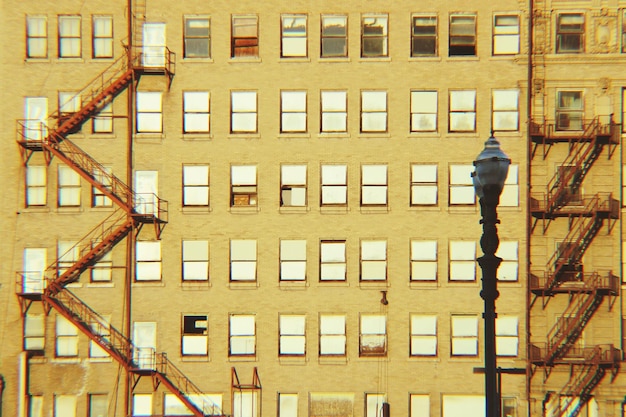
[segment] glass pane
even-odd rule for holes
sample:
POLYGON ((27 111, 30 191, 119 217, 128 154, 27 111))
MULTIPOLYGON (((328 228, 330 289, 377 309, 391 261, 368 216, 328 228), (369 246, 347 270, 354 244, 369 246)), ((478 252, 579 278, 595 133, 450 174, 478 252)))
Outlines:
POLYGON ((282 184, 287 185, 306 185, 306 181, 307 165, 281 165, 281 178, 282 184))
POLYGON ((437 279, 437 263, 435 262, 413 261, 411 267, 411 280, 422 280, 433 281, 437 279))
POLYGON ((231 180, 233 185, 256 185, 256 166, 252 165, 247 166, 231 166, 231 180))
POLYGON ((281 240, 280 245, 280 256, 281 260, 286 261, 293 261, 306 260, 306 240, 281 240))

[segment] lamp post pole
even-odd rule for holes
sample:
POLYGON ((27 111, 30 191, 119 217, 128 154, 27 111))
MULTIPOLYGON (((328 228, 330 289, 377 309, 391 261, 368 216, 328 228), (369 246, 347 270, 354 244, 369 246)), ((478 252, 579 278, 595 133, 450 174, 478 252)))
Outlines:
POLYGON ((483 232, 480 242, 484 255, 477 259, 482 271, 482 288, 480 295, 484 302, 484 336, 485 380, 486 417, 500 417, 500 393, 498 392, 495 341, 496 337, 495 332, 496 311, 495 302, 499 295, 497 288, 497 271, 502 259, 494 255, 499 245, 499 240, 496 226, 499 222, 497 215, 497 207, 511 160, 501 151, 499 143, 492 135, 485 143, 485 147, 474 162, 476 169, 472 174, 474 186, 479 199, 482 218, 480 222, 483 226, 483 232))

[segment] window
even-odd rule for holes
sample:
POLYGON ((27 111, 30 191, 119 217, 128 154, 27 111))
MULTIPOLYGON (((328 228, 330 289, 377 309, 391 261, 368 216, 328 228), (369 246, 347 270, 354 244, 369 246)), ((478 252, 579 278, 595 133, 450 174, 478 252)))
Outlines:
POLYGON ((386 395, 377 393, 365 393, 365 406, 366 408, 365 413, 365 417, 378 417, 383 416, 383 404, 387 402, 386 395))
POLYGON ((387 165, 362 165, 361 170, 361 206, 386 206, 387 204, 388 179, 387 170, 387 165))
POLYGON ((361 133, 378 132, 387 132, 387 92, 383 91, 361 91, 361 133))
POLYGON ((183 165, 183 206, 209 206, 209 165, 183 165))
MULTIPOLYGON (((111 192, 112 188, 112 171, 111 167, 106 166, 94 167, 93 178, 107 190, 111 192)), ((92 207, 112 207, 112 202, 110 198, 106 196, 104 192, 97 188, 92 186, 92 207)))
POLYGON ((411 132, 435 132, 438 128, 438 123, 437 116, 438 106, 437 91, 411 91, 411 113, 410 128, 411 132))
POLYGON ((40 206, 45 206, 47 203, 47 185, 46 166, 28 165, 27 164, 26 169, 25 185, 26 189, 25 196, 25 203, 27 207, 40 206))
POLYGON ((161 241, 138 241, 136 244, 136 268, 135 272, 137 281, 157 281, 161 280, 161 241))
POLYGON ((57 246, 57 277, 62 275, 75 263, 76 263, 80 256, 79 253, 79 247, 76 246, 77 242, 73 241, 58 241, 57 246))
POLYGON ((112 281, 112 269, 113 265, 112 258, 112 252, 110 251, 105 254, 91 267, 91 271, 90 276, 91 282, 108 282, 112 281))
POLYGON ((29 395, 28 398, 29 403, 28 406, 28 417, 44 417, 43 410, 43 395, 29 395))
POLYGON ((410 394, 410 412, 409 417, 430 417, 430 398, 428 394, 410 394))
POLYGON ((337 241, 323 240, 320 244, 320 281, 346 281, 346 241, 337 241))
POLYGON ((518 356, 518 317, 514 316, 500 316, 496 318, 495 328, 496 326, 496 355, 501 356, 518 356))
POLYGON ((519 257, 519 241, 500 241, 497 251, 495 255, 503 259, 499 266, 497 273, 497 279, 500 281, 518 281, 519 257))
POLYGON ((467 416, 469 410, 483 410, 485 407, 485 395, 457 395, 443 394, 441 398, 442 407, 445 411, 441 417, 463 417, 467 416))
POLYGON ((361 243, 361 257, 360 262, 361 272, 360 277, 361 281, 385 281, 387 278, 387 241, 371 241, 363 240, 361 243))
POLYGON ((347 16, 343 15, 321 15, 321 58, 342 57, 348 57, 347 29, 347 16))
POLYGON ((584 52, 584 34, 585 28, 584 15, 580 13, 565 13, 557 15, 556 42, 556 53, 575 53, 584 52))
POLYGON ((77 405, 77 395, 54 395, 54 417, 76 417, 77 405))
POLYGON ((306 240, 280 240, 280 281, 304 281, 306 278, 306 260, 307 256, 306 251, 306 240))
POLYGON ((388 57, 388 15, 380 15, 363 15, 361 23, 362 24, 361 55, 363 57, 388 57))
POLYGON ((92 16, 92 58, 113 58, 113 16, 92 16))
MULTIPOLYGON (((222 394, 216 394, 200 393, 198 394, 188 394, 187 398, 201 410, 202 410, 205 416, 219 416, 223 415, 222 408, 222 394)), ((164 416, 190 416, 193 414, 190 410, 175 394, 169 393, 165 393, 163 400, 163 408, 164 416)))
POLYGON ((255 281, 257 278, 257 240, 230 240, 230 260, 231 264, 230 269, 230 281, 255 281))
POLYGON ((493 55, 509 55, 518 54, 520 51, 520 25, 519 16, 515 15, 494 15, 493 38, 493 55))
POLYGON ((340 315, 322 314, 320 317, 320 338, 319 347, 321 356, 330 355, 346 355, 346 319, 345 315, 340 315))
POLYGON ((148 417, 153 415, 152 394, 133 394, 132 415, 134 417, 144 416, 148 417))
POLYGON ((209 277, 209 242, 206 240, 182 240, 182 277, 183 281, 207 281, 209 277))
POLYGON ((244 355, 254 355, 256 351, 255 346, 255 315, 234 314, 230 314, 230 339, 229 352, 231 356, 244 355))
POLYGON ((23 349, 29 351, 29 350, 42 351, 45 346, 45 316, 42 314, 30 314, 28 313, 24 315, 23 340, 23 349))
POLYGON ((500 196, 500 201, 499 206, 504 207, 517 207, 519 204, 519 165, 515 164, 511 164, 509 168, 508 174, 503 187, 502 193, 500 196))
POLYGON ((231 166, 231 207, 250 206, 257 206, 257 173, 256 166, 247 165, 245 166, 231 166))
POLYGON ((233 391, 233 417, 259 417, 260 413, 259 406, 259 392, 246 390, 233 391))
POLYGON ((278 393, 278 417, 298 417, 298 394, 292 393, 278 393))
POLYGON ((502 397, 502 401, 501 405, 502 415, 505 417, 518 417, 517 410, 517 399, 514 397, 502 397))
POLYGON ((47 22, 46 16, 26 16, 26 37, 27 35, 26 44, 26 58, 47 58, 48 54, 48 45, 47 22))
POLYGON ((257 92, 253 91, 231 91, 231 133, 253 133, 257 132, 257 92))
POLYGON ((321 165, 321 206, 328 206, 333 205, 340 206, 345 206, 347 203, 347 165, 321 165))
MULTIPOLYGON (((100 315, 101 320, 96 321, 88 323, 91 328, 93 333, 99 335, 104 340, 111 340, 110 322, 111 316, 109 315, 100 315)), ((89 358, 96 359, 109 359, 109 355, 106 350, 105 350, 93 340, 89 340, 89 358)))
POLYGON ((436 281, 438 273, 437 260, 437 241, 435 240, 430 241, 412 240, 410 249, 411 251, 411 281, 436 281))
POLYGON ((472 241, 449 241, 449 260, 450 264, 449 279, 451 281, 474 281, 476 278, 475 274, 476 270, 476 244, 472 241))
POLYGON ((492 90, 492 131, 515 131, 519 130, 519 90, 515 89, 516 90, 492 90))
POLYGON ((287 315, 281 314, 279 317, 280 341, 279 346, 279 351, 280 355, 299 356, 304 356, 306 351, 305 348, 306 343, 305 334, 305 315, 287 315))
POLYGON ((410 192, 411 198, 411 206, 417 206, 428 205, 432 206, 438 204, 438 190, 437 165, 433 165, 411 164, 411 188, 410 192))
POLYGON ((183 356, 204 356, 208 355, 208 319, 207 315, 183 315, 182 329, 181 352, 183 356))
POLYGON ((321 132, 347 132, 347 91, 321 91, 321 132))
POLYGON ((334 392, 311 392, 310 394, 309 417, 348 417, 354 415, 354 393, 334 392))
POLYGON ((59 101, 58 106, 59 106, 59 110, 62 115, 70 113, 74 113, 80 110, 81 106, 81 99, 80 95, 75 92, 65 92, 63 91, 58 94, 59 101))
POLYGON ((63 316, 57 315, 56 318, 56 348, 55 352, 57 357, 74 357, 78 356, 78 330, 75 325, 63 316))
POLYGON ((136 99, 136 129, 138 133, 155 133, 162 132, 162 92, 137 92, 136 99))
POLYGON ((307 95, 306 91, 281 91, 281 132, 284 133, 292 132, 297 133, 302 133, 307 131, 307 95))
POLYGON ((476 56, 476 16, 472 14, 470 15, 459 15, 450 15, 449 51, 449 56, 476 56))
POLYGON ((281 165, 281 188, 280 203, 282 207, 303 207, 307 205, 307 165, 281 165))
POLYGON ((414 314, 410 316, 410 333, 411 331, 410 352, 411 356, 437 356, 437 315, 420 315, 414 314))
POLYGON ((281 15, 281 31, 282 35, 281 42, 281 57, 307 57, 307 16, 303 14, 288 14, 286 15, 281 15))
POLYGON ((20 289, 23 293, 30 294, 42 294, 45 287, 44 272, 48 266, 47 259, 47 248, 34 248, 24 248, 23 254, 22 277, 22 284, 20 289))
POLYGON ((81 58, 81 16, 58 16, 58 54, 59 58, 81 58))
POLYGON ((626 53, 626 9, 622 11, 622 18, 621 39, 622 45, 621 47, 621 51, 622 53, 626 53))
POLYGON ((67 165, 58 165, 58 207, 76 207, 80 206, 81 200, 81 183, 79 174, 67 165))
POLYGON ((231 47, 231 58, 246 57, 258 57, 259 55, 258 17, 251 15, 233 15, 232 20, 231 47))
POLYGON ((386 316, 373 314, 363 314, 360 318, 360 341, 359 352, 361 356, 382 356, 386 355, 387 349, 386 320, 386 316))
POLYGON ((414 15, 412 18, 411 54, 412 57, 427 56, 437 56, 437 17, 430 15, 414 15))
POLYGON ((183 133, 210 133, 210 97, 209 92, 194 91, 196 92, 183 92, 183 133))
POLYGON ((450 108, 449 113, 449 132, 474 132, 476 129, 476 90, 457 90, 455 91, 450 91, 449 104, 450 108))
POLYGON ((192 17, 184 16, 184 58, 211 58, 210 43, 210 19, 207 17, 192 17))
POLYGON ((451 325, 452 329, 451 334, 451 356, 474 356, 478 355, 478 320, 476 316, 462 315, 452 315, 451 320, 451 325))
POLYGON ((450 185, 449 194, 449 205, 471 205, 475 204, 475 191, 471 175, 474 170, 473 165, 450 165, 449 178, 450 185))
POLYGON ((92 128, 93 133, 113 133, 113 106, 112 102, 111 102, 104 105, 98 113, 93 117, 92 128))
POLYGON ((108 414, 108 394, 94 394, 90 393, 88 396, 88 417, 106 417, 108 414))
POLYGON ((556 114, 557 124, 556 128, 563 131, 574 130, 583 130, 583 91, 557 91, 557 103, 556 114))

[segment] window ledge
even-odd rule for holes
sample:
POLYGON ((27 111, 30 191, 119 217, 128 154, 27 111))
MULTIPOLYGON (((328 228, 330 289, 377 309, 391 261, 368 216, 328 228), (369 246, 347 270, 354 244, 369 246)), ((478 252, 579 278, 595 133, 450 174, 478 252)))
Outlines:
POLYGON ((85 63, 85 62, 84 58, 80 57, 58 57, 57 62, 60 63, 85 63))
POLYGON ((181 355, 181 362, 187 362, 191 363, 198 362, 203 363, 210 362, 209 356, 207 355, 181 355))
POLYGON ((410 56, 408 59, 409 62, 417 62, 421 63, 426 62, 441 62, 442 60, 441 56, 435 55, 425 55, 423 56, 410 56))
POLYGON ((261 63, 262 61, 260 57, 231 57, 228 62, 228 63, 232 64, 245 63, 261 63))
POLYGON ((50 363, 63 364, 80 364, 82 360, 78 357, 56 357, 52 359, 51 358, 50 363))
POLYGON ((229 362, 257 362, 257 360, 256 355, 231 355, 227 358, 229 362))
POLYGON ((323 356, 319 356, 318 363, 322 365, 328 364, 329 365, 342 365, 340 364, 346 365, 348 362, 347 356, 343 355, 327 355, 323 356))
POLYGON ((435 205, 427 204, 429 205, 423 204, 425 205, 415 205, 409 206, 407 210, 411 212, 418 212, 429 211, 438 212, 442 211, 440 206, 437 204, 433 204, 435 205))
POLYGON ((211 282, 207 279, 208 280, 194 280, 182 281, 179 285, 183 290, 188 291, 203 290, 212 287, 212 286, 211 282))
POLYGON ((261 135, 257 132, 248 132, 250 133, 242 132, 232 132, 226 137, 229 139, 260 139, 261 135))
POLYGON ((452 362, 459 362, 478 363, 482 363, 482 360, 478 354, 474 355, 452 355, 451 353, 449 360, 452 362))
POLYGON ((91 132, 89 138, 91 140, 97 140, 101 139, 108 140, 115 139, 118 137, 113 133, 95 133, 91 132))
POLYGON ((282 132, 278 134, 278 139, 287 139, 285 140, 292 139, 310 139, 311 135, 309 133, 305 132, 292 132, 294 133, 286 132, 282 132))
POLYGON ((165 287, 165 284, 161 281, 151 281, 145 280, 147 281, 137 280, 135 279, 132 284, 133 287, 165 287))
POLYGON ((28 206, 23 209, 23 211, 17 212, 17 214, 26 213, 48 213, 52 210, 49 207, 45 206, 28 206))
POLYGON ((359 134, 359 138, 362 139, 386 139, 391 138, 391 134, 388 132, 360 132, 359 134))
POLYGON ((209 57, 183 57, 183 58, 180 62, 183 64, 187 64, 206 63, 212 63, 214 62, 213 58, 209 57))
POLYGON ((391 62, 392 60, 390 56, 385 56, 387 57, 361 57, 359 58, 359 62, 391 62))
POLYGON ((228 285, 230 289, 243 290, 257 289, 259 286, 259 284, 257 280, 251 281, 234 281, 230 280, 228 285))
POLYGON ((439 288, 439 285, 437 280, 427 281, 428 280, 419 281, 415 280, 409 282, 409 289, 416 290, 422 290, 426 289, 435 290, 439 288))
POLYGON ((143 132, 145 133, 136 133, 135 135, 135 139, 138 143, 147 144, 161 144, 163 141, 165 137, 162 133, 147 133, 143 132))
POLYGON ((182 140, 187 141, 206 141, 211 140, 213 139, 213 135, 209 133, 203 134, 205 133, 184 133, 181 137, 182 140))
POLYGON ((495 54, 497 55, 492 54, 490 57, 490 60, 499 61, 517 60, 518 59, 522 57, 522 54, 516 53, 518 54, 495 54))
POLYGON ((74 207, 67 207, 63 206, 61 207, 57 207, 57 210, 56 210, 58 214, 73 214, 80 213, 84 212, 82 206, 74 207))
POLYGON ((441 359, 436 355, 412 355, 409 357, 409 361, 414 362, 428 362, 437 363, 441 362, 441 359))
POLYGON ((347 205, 345 206, 324 206, 320 207, 320 213, 325 214, 345 214, 349 212, 350 210, 347 205))
POLYGON ((347 280, 340 281, 332 280, 334 281, 328 280, 319 280, 319 284, 324 286, 325 287, 350 287, 349 282, 348 284, 347 280))
POLYGON ((346 139, 350 138, 350 134, 346 132, 320 132, 318 135, 318 139, 346 139))
POLYGON ((478 56, 460 55, 455 55, 453 56, 449 56, 448 55, 447 60, 452 61, 479 61, 479 57, 478 56))
POLYGON ((234 214, 255 214, 261 211, 260 210, 260 209, 257 204, 257 206, 231 206, 229 209, 230 212, 234 214))
POLYGON ((284 56, 286 57, 281 57, 278 62, 283 63, 310 63, 312 58, 308 57, 294 57, 284 56))
POLYGON ((107 357, 97 358, 90 357, 86 359, 86 362, 93 363, 110 363, 112 362, 112 358, 111 357, 107 357))
POLYGON ((348 63, 352 61, 350 57, 346 56, 347 57, 320 57, 319 60, 320 63, 348 63))
POLYGON ((89 63, 92 64, 109 64, 115 62, 115 57, 100 57, 102 58, 95 57, 91 57, 89 63))
POLYGON ((437 132, 436 131, 430 132, 431 131, 425 132, 410 132, 408 136, 406 137, 409 139, 441 139, 441 135, 437 132))
POLYGON ((389 207, 390 206, 361 206, 359 211, 363 214, 386 214, 391 211, 389 207))
POLYGON ((448 279, 447 284, 448 282, 448 288, 451 288, 452 286, 457 287, 477 287, 480 285, 477 277, 473 280, 458 280, 448 279))
POLYGON ((306 213, 310 211, 310 207, 306 206, 282 206, 280 207, 279 208, 279 213, 286 214, 299 214, 306 213))
POLYGON ((390 284, 388 280, 360 280, 359 283, 359 288, 363 289, 378 290, 385 290, 390 287, 390 284))
POLYGON ((449 131, 447 137, 451 139, 466 139, 469 137, 475 138, 479 138, 480 134, 476 131, 459 132, 455 131, 449 131))
POLYGON ((38 356, 40 355, 34 356, 30 356, 29 354, 29 363, 32 364, 43 364, 48 363, 48 358, 44 356, 38 356))
POLYGON ((112 282, 90 282, 85 285, 86 288, 114 288, 115 286, 116 285, 112 282))
POLYGON ((204 214, 212 212, 212 207, 208 206, 184 206, 179 210, 184 214, 204 214))
POLYGON ((306 365, 308 361, 305 355, 295 356, 279 356, 279 363, 282 365, 306 365))
POLYGON ((294 280, 292 281, 279 281, 279 288, 282 290, 306 290, 309 286, 308 282, 305 280, 298 281, 294 280))
POLYGON ((50 63, 51 61, 52 60, 48 57, 40 57, 42 58, 34 57, 28 57, 24 59, 25 64, 26 63, 50 63))

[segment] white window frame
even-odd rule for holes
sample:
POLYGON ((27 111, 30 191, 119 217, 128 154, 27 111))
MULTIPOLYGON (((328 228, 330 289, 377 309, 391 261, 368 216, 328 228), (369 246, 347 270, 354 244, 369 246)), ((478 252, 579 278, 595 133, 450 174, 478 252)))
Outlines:
POLYGON ((389 20, 387 14, 363 14, 361 17, 361 58, 374 58, 387 57, 389 56, 388 49, 388 24, 389 20))
POLYGON ((163 117, 162 94, 161 92, 148 91, 138 91, 136 94, 136 133, 161 133, 163 130, 163 117))
POLYGON ((476 120, 477 116, 476 109, 476 90, 449 90, 449 132, 476 132, 476 120))
POLYGON ((47 202, 47 166, 41 165, 27 165, 25 171, 25 207, 37 207, 46 206, 47 202))
POLYGON ((387 115, 387 91, 375 90, 368 91, 361 91, 361 133, 383 133, 388 131, 387 115))
POLYGON ((80 207, 81 203, 81 178, 79 174, 67 165, 61 164, 58 167, 58 207, 80 207))
POLYGON ((434 357, 438 355, 437 324, 437 315, 417 314, 410 314, 410 355, 414 357, 425 356, 429 356, 434 357))
POLYGON ((237 282, 242 281, 246 282, 257 281, 257 256, 257 241, 252 239, 230 239, 230 282, 237 282))
POLYGON ((346 248, 346 240, 322 240, 320 243, 320 281, 345 281, 347 277, 346 248))
POLYGON ((257 168, 255 165, 231 165, 231 207, 255 207, 258 205, 257 168))
POLYGON ((360 255, 360 281, 387 281, 387 240, 361 240, 360 255))
POLYGON ((82 29, 81 15, 58 15, 58 58, 80 58, 82 55, 82 39, 81 35, 82 29))
POLYGON ((211 22, 209 16, 184 16, 184 29, 183 33, 184 43, 184 59, 204 58, 207 59, 211 58, 211 22))
POLYGON ((449 56, 477 56, 477 18, 476 14, 454 14, 450 14, 449 27, 449 56))
POLYGON ((183 134, 206 134, 210 133, 210 120, 211 116, 210 107, 210 93, 207 91, 183 91, 183 134))
POLYGON ((307 132, 307 91, 303 90, 298 91, 292 90, 283 90, 281 93, 281 133, 303 133, 307 132))
POLYGON ((304 356, 306 353, 306 316, 301 314, 279 314, 279 356, 304 356))
POLYGON ((39 16, 36 15, 32 16, 26 16, 26 57, 29 59, 44 59, 48 57, 48 37, 47 18, 44 16, 39 16))
POLYGON ((209 240, 182 240, 182 281, 208 281, 209 277, 209 240))
POLYGON ((255 316, 251 314, 230 314, 229 319, 229 356, 254 356, 256 353, 256 323, 255 316))
POLYGON ((497 90, 492 90, 492 131, 519 131, 519 89, 499 89, 497 90))
POLYGON ((476 202, 476 196, 471 174, 474 170, 473 165, 467 164, 455 164, 449 166, 449 205, 474 205, 476 202))
POLYGON ((495 347, 497 356, 517 357, 519 353, 519 318, 516 316, 502 315, 498 315, 495 324, 495 347))
POLYGON ((237 133, 257 133, 258 129, 258 96, 257 91, 231 91, 231 124, 230 133, 236 134, 237 133))
POLYGON ((479 341, 478 328, 478 317, 473 315, 457 315, 453 314, 451 317, 451 330, 450 334, 451 340, 451 356, 478 356, 478 345, 479 341))
POLYGON ((294 164, 281 164, 281 186, 280 203, 281 207, 304 207, 308 205, 307 192, 307 165, 305 164, 300 165, 294 164))
POLYGON ((411 164, 411 178, 410 199, 410 203, 412 207, 423 206, 438 206, 438 165, 434 164, 411 164))
POLYGON ((281 58, 290 58, 294 57, 303 58, 308 56, 307 18, 307 14, 281 14, 281 58))
POLYGON ((438 15, 415 14, 412 17, 411 48, 411 57, 438 56, 438 15))
POLYGON ((321 15, 321 28, 320 32, 321 36, 320 54, 322 58, 342 58, 348 56, 348 15, 321 15))
POLYGON ((472 241, 458 240, 449 240, 449 281, 461 282, 476 281, 476 242, 472 241))
POLYGON ((347 182, 348 178, 347 171, 348 167, 344 164, 323 164, 321 167, 321 194, 320 198, 321 206, 346 206, 348 202, 347 195, 348 189, 347 182))
POLYGON ((388 347, 387 336, 387 316, 383 314, 360 314, 359 347, 359 356, 386 356, 388 347))
POLYGON ((346 316, 339 314, 320 314, 319 341, 319 356, 346 356, 346 316))
POLYGON ((437 280, 438 276, 438 242, 435 240, 411 240, 410 244, 411 260, 411 281, 416 282, 423 282, 421 281, 433 282, 437 280))
POLYGON ((208 207, 210 199, 210 172, 209 165, 190 164, 182 166, 183 192, 183 206, 188 207, 208 207))
POLYGON ((162 252, 161 241, 136 241, 136 258, 135 281, 160 281, 162 278, 162 252))
POLYGON ((438 92, 435 90, 412 90, 410 93, 411 104, 410 102, 410 131, 414 133, 419 132, 434 132, 438 131, 438 92))
POLYGON ((307 265, 307 240, 280 239, 280 281, 305 281, 307 275, 306 271, 307 265))
POLYGON ((182 314, 181 333, 181 353, 183 357, 204 357, 208 356, 208 315, 204 314, 182 314))
POLYGON ((78 357, 78 328, 70 321, 63 316, 57 314, 55 322, 55 355, 57 358, 70 357, 78 357))
POLYGON ((388 202, 388 168, 386 164, 365 164, 361 166, 361 206, 387 206, 388 202))
POLYGON ((499 55, 515 55, 520 53, 520 19, 519 15, 511 13, 503 13, 501 14, 495 14, 493 18, 493 38, 492 53, 494 56, 499 55))
POLYGON ((109 15, 92 15, 92 58, 97 59, 113 58, 114 54, 113 49, 113 16, 109 15))
POLYGON ((348 104, 347 95, 347 91, 334 90, 334 91, 329 90, 327 91, 321 91, 320 95, 321 99, 321 133, 343 133, 347 132, 347 108, 348 104))

